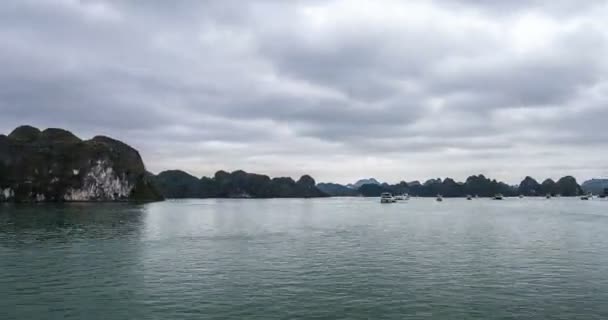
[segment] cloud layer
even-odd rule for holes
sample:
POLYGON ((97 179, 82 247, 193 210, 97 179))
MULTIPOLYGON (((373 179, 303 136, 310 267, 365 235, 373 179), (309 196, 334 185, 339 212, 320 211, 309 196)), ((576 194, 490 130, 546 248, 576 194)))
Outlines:
POLYGON ((496 1, 474 0, 425 1, 369 0, 301 1, 162 1, 4 0, 0 5, 0 130, 5 133, 21 123, 45 127, 65 127, 84 137, 101 133, 122 139, 140 150, 150 171, 180 168, 197 175, 208 175, 219 169, 242 169, 276 175, 311 174, 320 180, 350 181, 366 175, 392 182, 440 176, 462 178, 479 172, 515 183, 528 174, 541 177, 571 174, 581 179, 608 174, 608 129, 608 21, 608 7, 604 1, 496 1))

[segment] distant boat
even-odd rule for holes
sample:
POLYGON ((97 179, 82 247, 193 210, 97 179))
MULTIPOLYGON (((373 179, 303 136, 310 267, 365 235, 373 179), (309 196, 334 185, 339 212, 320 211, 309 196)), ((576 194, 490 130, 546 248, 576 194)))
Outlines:
POLYGON ((467 200, 471 200, 474 198, 470 195, 468 195, 466 196, 467 200))
POLYGON ((545 199, 550 199, 552 197, 551 194, 547 194, 545 197, 547 198, 545 199))
POLYGON ((382 193, 381 196, 380 202, 383 203, 392 203, 397 202, 391 193, 382 193))
POLYGON ((480 197, 477 195, 476 194, 474 198, 477 199, 480 197))
POLYGON ((502 194, 498 193, 500 194, 496 194, 493 198, 495 200, 503 200, 503 198, 504 198, 502 194))
POLYGON ((441 195, 437 195, 436 200, 436 201, 440 202, 443 201, 443 197, 441 195))
POLYGON ((524 198, 524 195, 519 195, 519 198, 524 198))
POLYGON ((594 196, 591 194, 586 194, 588 195, 584 195, 579 198, 582 200, 589 200, 594 196))
POLYGON ((394 196, 395 200, 399 201, 402 200, 409 200, 409 195, 405 194, 399 194, 401 195, 396 195, 394 196))

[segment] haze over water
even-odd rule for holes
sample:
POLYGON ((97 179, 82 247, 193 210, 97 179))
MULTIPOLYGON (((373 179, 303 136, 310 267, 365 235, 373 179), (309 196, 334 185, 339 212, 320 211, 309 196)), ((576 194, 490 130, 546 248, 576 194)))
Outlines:
POLYGON ((546 199, 508 199, 504 201, 451 199, 438 203, 430 199, 413 199, 406 203, 380 205, 375 198, 331 198, 310 200, 184 200, 142 205, 124 204, 0 205, 0 319, 380 319, 608 319, 608 200, 581 201, 576 198, 546 199))

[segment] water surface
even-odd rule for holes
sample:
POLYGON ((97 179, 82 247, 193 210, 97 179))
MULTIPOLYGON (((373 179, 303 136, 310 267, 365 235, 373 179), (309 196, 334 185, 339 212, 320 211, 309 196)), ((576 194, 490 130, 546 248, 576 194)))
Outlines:
POLYGON ((382 205, 375 199, 353 198, 333 198, 313 200, 184 200, 142 205, 122 204, 0 205, 0 319, 586 319, 608 319, 608 201, 568 199, 508 199, 504 201, 451 199, 438 203, 430 199, 413 199, 406 203, 382 205))

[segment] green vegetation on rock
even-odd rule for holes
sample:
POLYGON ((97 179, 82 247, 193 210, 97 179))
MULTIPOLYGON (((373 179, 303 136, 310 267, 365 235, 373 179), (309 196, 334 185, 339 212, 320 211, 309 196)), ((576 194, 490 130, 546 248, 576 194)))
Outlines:
POLYGON ((318 189, 313 178, 307 175, 302 176, 297 182, 288 177, 271 178, 265 175, 250 173, 240 170, 229 173, 225 171, 218 171, 212 178, 206 177, 198 178, 179 170, 163 171, 154 178, 155 183, 166 198, 303 198, 324 197, 328 195, 318 189))
POLYGON ((530 177, 526 177, 518 186, 512 186, 494 179, 490 179, 482 175, 475 175, 467 178, 465 182, 458 182, 451 178, 439 179, 441 178, 430 179, 423 183, 416 181, 408 183, 402 182, 392 185, 385 183, 373 183, 365 184, 357 188, 351 188, 339 184, 327 183, 321 184, 317 186, 327 193, 332 196, 355 196, 376 197, 385 192, 389 192, 395 194, 402 194, 407 193, 414 196, 429 197, 434 197, 439 194, 445 197, 464 197, 467 195, 476 195, 482 197, 491 197, 497 194, 501 194, 505 196, 515 196, 520 194, 528 196, 539 196, 547 194, 560 194, 564 196, 576 196, 582 194, 581 188, 573 177, 569 176, 564 177, 555 182, 549 178, 540 184, 530 177))
POLYGON ((140 155, 135 149, 119 141, 106 137, 99 136, 89 140, 83 141, 68 131, 53 128, 42 131, 30 126, 17 127, 9 136, 0 136, 0 201, 31 202, 58 201, 154 201, 163 199, 150 182, 140 155))

